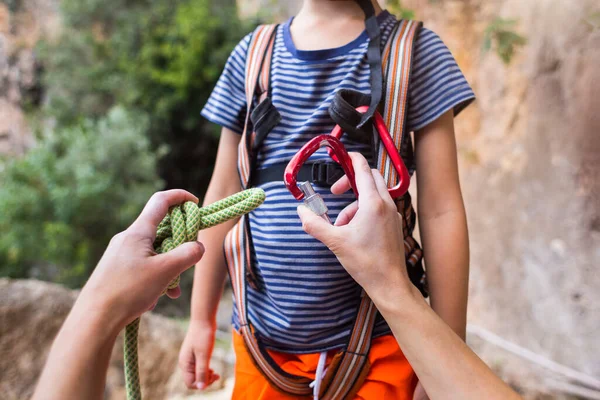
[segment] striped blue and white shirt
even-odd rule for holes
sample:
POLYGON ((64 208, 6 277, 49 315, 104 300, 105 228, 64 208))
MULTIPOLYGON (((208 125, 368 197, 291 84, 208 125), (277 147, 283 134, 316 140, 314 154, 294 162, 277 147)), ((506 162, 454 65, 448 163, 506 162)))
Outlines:
MULTIPOLYGON (((249 215, 256 272, 263 285, 261 292, 248 288, 248 308, 249 318, 266 344, 273 349, 298 353, 312 353, 344 346, 352 328, 360 299, 360 288, 326 247, 303 231, 296 210, 299 202, 292 197, 281 181, 261 185, 267 194, 265 203, 249 215)), ((368 40, 366 32, 344 46, 332 49, 310 51, 296 50, 290 33, 291 20, 278 27, 272 62, 272 102, 281 114, 282 120, 268 135, 259 150, 257 168, 264 168, 277 163, 287 163, 305 143, 316 135, 330 133, 334 125, 327 111, 336 91, 343 88, 370 93, 369 69, 366 59, 368 40)), ((408 115, 408 130, 415 131, 423 128, 452 108, 457 115, 475 97, 449 50, 435 33, 423 28, 415 46, 408 115)), ((201 113, 208 120, 242 134, 246 106, 244 83, 245 62, 250 36, 246 36, 234 49, 212 94, 201 113)), ((353 195, 333 196, 327 188, 315 186, 315 190, 323 196, 330 210, 330 217, 334 220, 342 209, 354 200, 353 195)), ((394 16, 385 11, 378 16, 382 34, 382 46, 387 40, 396 21, 394 16)), ((351 142, 345 134, 342 140, 349 151, 358 151, 370 158, 370 146, 351 142)), ((382 318, 377 321, 375 337, 391 332, 382 318)), ((324 148, 313 155, 312 160, 330 160, 324 148)), ((233 323, 237 330, 239 323, 234 306, 233 323)))

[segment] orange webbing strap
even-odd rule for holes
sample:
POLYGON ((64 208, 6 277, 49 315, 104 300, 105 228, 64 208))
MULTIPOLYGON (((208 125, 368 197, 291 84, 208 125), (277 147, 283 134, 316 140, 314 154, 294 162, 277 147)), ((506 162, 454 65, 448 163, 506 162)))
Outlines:
POLYGON ((245 72, 246 112, 244 128, 238 149, 238 169, 242 186, 245 190, 247 187, 250 176, 251 162, 251 155, 250 150, 255 137, 255 132, 249 131, 250 123, 250 117, 256 92, 258 87, 262 93, 267 92, 269 85, 269 79, 271 60, 277 27, 274 23, 270 25, 261 25, 254 30, 250 41, 246 61, 245 72))
POLYGON ((319 398, 325 400, 329 400, 344 399, 352 397, 358 390, 364 381, 368 373, 369 366, 368 361, 368 357, 371 345, 372 332, 375 325, 377 310, 370 298, 369 298, 363 290, 361 302, 353 330, 347 348, 343 351, 341 360, 335 372, 330 381, 327 376, 324 380, 322 394, 319 398))
MULTIPOLYGON (((414 42, 423 23, 407 20, 400 20, 384 48, 382 59, 382 66, 384 73, 384 105, 383 118, 397 149, 401 151, 404 138, 406 134, 406 125, 408 102, 408 92, 412 62, 412 53, 414 42)), ((397 173, 382 143, 379 143, 377 162, 377 167, 390 187, 396 186, 398 180, 397 173)))
MULTIPOLYGON (((224 246, 225 254, 234 295, 240 324, 240 331, 249 352, 258 368, 273 385, 283 391, 297 396, 306 396, 311 394, 312 390, 309 386, 311 380, 307 378, 297 377, 287 373, 279 368, 264 349, 260 346, 251 326, 248 320, 247 305, 247 274, 251 269, 251 252, 247 220, 247 216, 243 216, 226 236, 224 246)), ((256 95, 261 96, 268 92, 270 77, 270 67, 276 33, 278 25, 260 25, 253 33, 249 46, 245 69, 245 83, 247 107, 244 128, 238 149, 238 169, 242 186, 246 188, 250 179, 251 163, 251 150, 255 135, 250 126, 250 116, 256 95)))
MULTIPOLYGON (((412 155, 412 148, 410 148, 410 137, 407 131, 407 119, 409 88, 412 66, 414 44, 422 26, 422 22, 400 20, 384 49, 382 67, 384 71, 384 109, 382 115, 397 148, 406 163, 412 155)), ((404 244, 408 271, 412 281, 412 274, 418 274, 422 271, 421 262, 423 255, 421 248, 412 236, 416 215, 411 203, 410 193, 406 193, 403 197, 396 201, 399 211, 403 218, 404 244)), ((390 187, 396 185, 398 178, 396 171, 381 142, 378 151, 377 167, 390 187)), ((422 275, 418 287, 425 296, 427 289, 424 275, 422 275)))
POLYGON ((247 348, 257 367, 272 384, 281 391, 298 396, 309 396, 313 390, 309 387, 311 380, 307 378, 291 375, 282 370, 259 344, 248 320, 247 309, 245 270, 250 264, 249 248, 246 235, 244 233, 246 216, 243 216, 226 237, 224 248, 228 267, 240 324, 240 333, 244 339, 247 348))

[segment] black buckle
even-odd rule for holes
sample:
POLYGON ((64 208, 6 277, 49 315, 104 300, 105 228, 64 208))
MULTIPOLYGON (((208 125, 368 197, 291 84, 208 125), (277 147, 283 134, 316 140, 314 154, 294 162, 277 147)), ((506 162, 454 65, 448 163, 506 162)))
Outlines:
POLYGON ((311 175, 311 182, 323 186, 331 186, 344 175, 344 171, 337 163, 327 162, 317 162, 312 164, 311 175))

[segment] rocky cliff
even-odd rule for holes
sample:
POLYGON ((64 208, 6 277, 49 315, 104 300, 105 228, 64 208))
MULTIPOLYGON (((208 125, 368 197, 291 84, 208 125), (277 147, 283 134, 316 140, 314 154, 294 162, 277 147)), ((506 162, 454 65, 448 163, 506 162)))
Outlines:
MULTIPOLYGON (((489 332, 546 360, 552 360, 588 376, 600 377, 600 275, 595 270, 600 263, 600 102, 595 96, 600 88, 600 30, 598 20, 599 0, 439 0, 433 1, 405 0, 401 3, 441 36, 452 51, 479 99, 456 120, 462 184, 468 214, 471 242, 471 286, 469 319, 476 333, 489 332), (518 20, 516 30, 528 40, 507 66, 492 52, 483 54, 481 50, 485 30, 496 17, 518 20)), ((9 15, 7 4, 0 4, 0 151, 21 152, 30 141, 30 130, 23 116, 23 96, 36 86, 34 41, 57 30, 56 2, 51 0, 21 1, 20 11, 9 15)), ((488 362, 518 385, 534 386, 543 391, 557 392, 551 386, 566 379, 532 362, 515 357, 473 335, 473 343, 488 362)), ((298 7, 296 3, 287 1, 277 11, 284 17, 298 7)), ((263 2, 253 0, 245 11, 249 15, 263 2)), ((31 356, 27 356, 23 365, 30 365, 31 356)))
MULTIPOLYGON (((595 270, 600 262, 600 102, 596 97, 600 84, 600 2, 593 0, 572 1, 568 0, 402 0, 402 6, 414 11, 416 17, 441 36, 453 53, 479 99, 456 119, 461 180, 468 215, 471 244, 471 280, 469 320, 472 325, 472 343, 484 358, 508 379, 525 390, 558 392, 548 387, 564 387, 564 375, 552 373, 535 363, 513 355, 479 337, 501 337, 496 342, 547 362, 554 361, 598 380, 600 376, 600 275, 595 270), (528 40, 506 66, 494 52, 482 52, 485 31, 496 18, 518 21, 514 29, 528 40)), ((298 4, 282 2, 283 9, 278 11, 285 17, 296 11, 298 4)), ((261 1, 245 2, 256 6, 261 1)))
POLYGON ((59 0, 13 0, 0 3, 0 154, 21 154, 33 143, 32 129, 26 118, 25 109, 42 101, 40 81, 40 66, 36 59, 35 48, 36 43, 42 38, 51 39, 60 32, 60 20, 58 10, 59 0))
MULTIPOLYGON (((0 278, 0 392, 3 400, 20 400, 28 398, 32 395, 36 382, 44 364, 54 338, 76 299, 77 293, 57 285, 36 281, 13 281, 0 278)), ((144 400, 161 400, 167 398, 184 398, 191 393, 186 390, 177 367, 178 354, 185 332, 182 326, 174 321, 148 312, 142 317, 139 335, 139 351, 140 375, 144 400)), ((125 398, 123 366, 122 337, 119 337, 113 351, 107 378, 105 400, 120 400, 125 398)), ((225 378, 231 374, 231 370, 223 353, 223 349, 216 348, 210 365, 225 378)), ((219 389, 224 385, 221 381, 212 389, 219 389)))
POLYGON ((426 2, 414 0, 402 2, 447 42, 475 90, 479 100, 456 122, 459 144, 462 186, 469 218, 472 255, 471 269, 470 321, 539 354, 596 377, 600 376, 599 306, 600 302, 600 276, 595 269, 600 262, 600 104, 595 96, 600 86, 600 30, 591 19, 600 9, 599 1, 538 0, 522 1, 447 1, 426 2), (492 52, 482 56, 481 47, 485 28, 497 16, 518 21, 518 30, 528 41, 507 67, 492 52))

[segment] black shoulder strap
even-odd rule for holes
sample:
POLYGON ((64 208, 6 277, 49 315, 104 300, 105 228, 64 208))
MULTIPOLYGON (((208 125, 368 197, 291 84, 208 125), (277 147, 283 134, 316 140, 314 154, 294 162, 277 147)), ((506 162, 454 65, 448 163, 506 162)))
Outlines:
POLYGON ((370 71, 371 97, 368 111, 362 115, 361 119, 357 127, 360 128, 370 121, 381 101, 383 81, 381 64, 382 65, 380 45, 380 35, 381 35, 379 23, 376 17, 374 8, 372 4, 371 0, 357 0, 365 14, 365 21, 366 29, 369 39, 369 43, 367 51, 367 59, 370 71))

